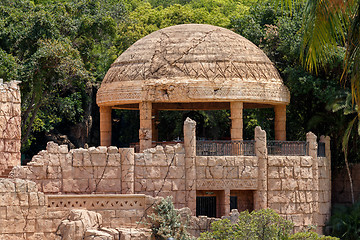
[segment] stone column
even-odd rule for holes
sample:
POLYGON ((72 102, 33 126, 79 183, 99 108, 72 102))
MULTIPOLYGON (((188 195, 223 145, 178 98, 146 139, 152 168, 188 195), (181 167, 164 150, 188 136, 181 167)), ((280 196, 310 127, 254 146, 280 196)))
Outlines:
POLYGON ((331 141, 329 136, 323 136, 323 134, 320 138, 320 142, 326 143, 325 144, 325 156, 330 163, 331 163, 331 154, 330 141, 331 141))
POLYGON ((243 102, 230 102, 231 120, 231 140, 243 140, 243 102))
MULTIPOLYGON (((319 224, 319 215, 320 217, 319 210, 319 168, 317 158, 317 137, 314 133, 310 132, 309 131, 306 135, 306 141, 308 145, 308 154, 312 159, 312 172, 313 176, 312 181, 313 209, 312 207, 313 220, 312 224, 317 226, 317 225, 321 225, 323 224, 319 224)), ((317 232, 321 231, 318 226, 317 232)))
POLYGON ((134 148, 119 148, 119 152, 121 157, 120 159, 121 163, 121 190, 122 194, 134 194, 135 192, 134 185, 135 187, 135 178, 134 173, 135 167, 134 152, 134 148))
POLYGON ((189 118, 187 118, 184 123, 184 137, 185 159, 185 186, 186 194, 185 198, 187 205, 191 210, 194 216, 196 213, 196 167, 195 163, 196 159, 196 122, 189 118))
POLYGON ((254 209, 256 210, 263 209, 268 207, 267 190, 267 164, 268 166, 267 159, 267 150, 266 131, 262 130, 260 126, 255 127, 255 154, 258 158, 258 188, 255 192, 254 201, 254 209))
POLYGON ((323 223, 324 225, 326 220, 327 221, 328 221, 331 215, 331 156, 330 141, 330 137, 328 136, 321 136, 320 138, 320 142, 325 143, 325 158, 323 162, 323 167, 322 165, 323 170, 322 175, 324 176, 319 176, 320 180, 319 181, 319 188, 321 188, 323 196, 322 194, 321 198, 319 195, 319 202, 324 205, 319 209, 321 214, 325 214, 325 220, 323 223), (321 184, 320 181, 324 181, 321 184))
POLYGON ((275 116, 275 140, 287 141, 286 140, 286 105, 276 105, 274 106, 275 116))
POLYGON ((152 141, 158 141, 158 130, 157 123, 156 123, 159 119, 159 111, 155 109, 152 109, 152 141))
POLYGON ((229 216, 230 214, 230 189, 225 189, 224 192, 224 214, 221 216, 229 216))
POLYGON ((103 146, 109 146, 111 145, 112 131, 112 119, 111 114, 112 108, 108 106, 100 106, 100 145, 103 146))
POLYGON ((140 118, 140 126, 139 133, 140 147, 140 151, 143 152, 144 150, 152 147, 152 103, 150 102, 141 102, 140 104, 139 102, 140 118))

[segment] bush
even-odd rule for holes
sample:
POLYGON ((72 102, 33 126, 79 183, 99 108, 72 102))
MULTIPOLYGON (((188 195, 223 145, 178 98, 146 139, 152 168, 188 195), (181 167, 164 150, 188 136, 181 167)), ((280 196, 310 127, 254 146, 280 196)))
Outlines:
POLYGON ((233 239, 249 239, 253 240, 258 239, 289 239, 293 225, 290 221, 286 220, 278 215, 274 210, 270 209, 263 209, 258 211, 254 211, 250 213, 247 211, 240 213, 239 220, 236 224, 231 224, 230 220, 220 220, 213 223, 211 227, 211 232, 202 233, 199 239, 203 240, 218 239, 230 240, 233 239))
POLYGON ((148 216, 150 220, 150 225, 155 239, 164 240, 171 237, 177 240, 189 240, 193 239, 187 231, 187 223, 183 223, 180 218, 180 215, 176 211, 172 202, 172 197, 168 197, 163 199, 157 204, 153 208, 156 212, 148 216))
POLYGON ((329 236, 320 236, 314 232, 300 232, 290 236, 290 238, 288 239, 293 240, 338 240, 338 238, 329 236))
POLYGON ((233 225, 229 220, 225 219, 214 222, 211 226, 211 231, 209 232, 202 233, 199 240, 212 240, 216 239, 221 240, 268 240, 266 239, 273 240, 339 240, 335 237, 321 236, 313 232, 303 232, 292 234, 293 223, 281 217, 273 209, 263 209, 258 211, 248 212, 247 211, 240 213, 239 221, 233 225))

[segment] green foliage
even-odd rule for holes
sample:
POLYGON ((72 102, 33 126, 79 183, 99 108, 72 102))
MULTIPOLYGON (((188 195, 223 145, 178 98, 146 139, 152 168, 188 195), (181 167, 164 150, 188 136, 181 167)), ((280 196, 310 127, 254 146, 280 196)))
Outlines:
POLYGON ((181 222, 180 216, 176 211, 172 202, 172 197, 168 197, 163 199, 153 207, 156 212, 148 216, 149 218, 152 231, 156 239, 162 240, 166 240, 166 239, 171 237, 178 240, 189 240, 193 239, 187 231, 186 228, 186 223, 181 222))
POLYGON ((0 77, 9 80, 16 79, 22 81, 21 87, 22 99, 22 134, 23 150, 37 149, 36 145, 43 141, 36 136, 53 131, 63 132, 69 130, 70 126, 85 121, 89 118, 89 106, 92 100, 89 96, 93 88, 95 78, 101 81, 110 65, 118 55, 118 50, 114 44, 117 33, 117 28, 125 19, 125 5, 115 0, 96 0, 54 1, 0 0, 0 77))
POLYGON ((314 232, 299 232, 294 234, 288 239, 293 240, 338 240, 338 238, 329 236, 320 236, 314 232))
MULTIPOLYGON (((318 135, 329 134, 332 140, 333 165, 342 162, 340 133, 344 132, 350 116, 344 116, 339 112, 333 112, 325 107, 342 93, 342 88, 336 83, 343 70, 342 61, 346 51, 341 47, 332 52, 325 70, 319 72, 318 77, 308 73, 299 65, 303 31, 302 27, 304 5, 298 0, 291 11, 271 4, 267 1, 247 0, 124 0, 0 0, 0 78, 21 80, 23 114, 22 119, 23 136, 26 149, 37 149, 46 132, 60 132, 64 134, 72 134, 68 127, 88 120, 93 105, 92 92, 103 78, 112 62, 135 41, 156 30, 177 24, 190 23, 204 23, 229 28, 244 36, 262 48, 276 65, 291 93, 291 103, 288 108, 287 117, 288 140, 303 140, 307 131, 311 131, 318 135)), ((199 137, 213 139, 222 139, 230 137, 229 111, 200 111, 196 112, 160 112, 159 136, 160 140, 172 140, 182 136, 182 125, 186 115, 194 118, 198 121, 197 132, 199 137)), ((138 118, 133 111, 121 111, 114 114, 114 142, 121 146, 138 141, 138 118)), ((244 135, 246 139, 252 139, 254 126, 261 125, 268 133, 269 138, 273 138, 273 111, 261 109, 251 110, 245 109, 244 114, 244 135)), ((349 159, 354 162, 360 157, 352 151, 358 144, 357 139, 351 136, 350 140, 355 141, 350 149, 349 159)))
POLYGON ((0 48, 0 64, 1 62, 0 69, 0 78, 4 79, 6 81, 17 80, 18 78, 18 68, 20 67, 17 63, 15 59, 11 54, 7 54, 5 51, 0 48))
POLYGON ((239 220, 237 223, 233 224, 227 219, 220 220, 212 223, 210 232, 201 233, 199 240, 213 240, 217 239, 222 240, 258 240, 262 239, 295 240, 336 240, 339 238, 326 236, 320 236, 313 232, 300 232, 295 234, 291 234, 293 226, 293 223, 281 217, 271 209, 263 209, 258 211, 254 211, 250 213, 247 211, 240 213, 239 220))
POLYGON ((214 222, 211 226, 211 232, 202 233, 199 239, 200 240, 220 239, 224 240, 249 239, 253 240, 260 239, 288 239, 293 226, 291 222, 286 220, 281 217, 271 209, 263 209, 258 211, 254 211, 250 213, 246 211, 240 213, 239 220, 237 223, 233 224, 227 219, 214 222))
POLYGON ((333 207, 333 213, 328 224, 331 228, 331 235, 341 238, 343 240, 352 240, 359 239, 360 233, 360 203, 359 201, 354 204, 350 206, 338 205, 333 207))
POLYGON ((131 10, 129 14, 128 19, 123 25, 120 25, 120 32, 118 42, 120 49, 125 50, 137 40, 145 36, 154 31, 174 25, 181 24, 192 23, 209 24, 224 27, 231 27, 231 18, 238 18, 246 12, 253 1, 245 1, 221 0, 194 0, 190 1, 182 0, 165 1, 157 0, 151 0, 147 2, 144 0, 141 4, 136 1, 130 1, 129 6, 131 10))

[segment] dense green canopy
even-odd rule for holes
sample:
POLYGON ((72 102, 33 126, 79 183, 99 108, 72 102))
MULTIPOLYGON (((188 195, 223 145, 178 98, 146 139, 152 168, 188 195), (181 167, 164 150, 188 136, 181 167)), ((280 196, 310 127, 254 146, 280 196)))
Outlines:
MULTIPOLYGON (((291 103, 288 108, 287 117, 287 139, 292 140, 304 140, 306 132, 311 131, 318 135, 330 135, 332 139, 333 161, 342 163, 341 142, 346 129, 346 125, 354 116, 354 112, 332 111, 346 108, 338 106, 345 100, 349 89, 347 85, 341 86, 338 81, 343 71, 343 59, 345 51, 341 44, 332 53, 332 57, 325 62, 326 68, 319 70, 317 75, 309 73, 301 66, 300 57, 303 34, 303 6, 299 3, 293 7, 291 14, 280 7, 274 6, 273 2, 250 0, 101 0, 0 0, 0 78, 7 80, 21 80, 22 100, 22 152, 29 157, 44 148, 46 141, 50 139, 61 140, 67 139, 69 146, 99 145, 99 118, 95 98, 96 92, 111 63, 134 42, 152 32, 168 26, 186 23, 205 23, 228 28, 244 36, 264 50, 271 60, 275 63, 291 93, 291 103)), ((160 140, 172 140, 182 136, 182 121, 188 116, 198 121, 197 133, 200 138, 225 139, 230 135, 229 111, 169 112, 160 113, 159 136, 160 140)), ((128 146, 130 142, 138 142, 138 131, 139 123, 136 111, 113 111, 113 143, 119 146, 128 146)), ((252 139, 254 127, 259 125, 266 129, 269 137, 273 138, 273 122, 274 114, 272 110, 245 110, 244 117, 244 132, 246 139, 252 139)), ((350 152, 350 161, 357 161, 358 157, 355 151, 358 145, 357 137, 355 133, 351 138, 354 151, 350 152)))

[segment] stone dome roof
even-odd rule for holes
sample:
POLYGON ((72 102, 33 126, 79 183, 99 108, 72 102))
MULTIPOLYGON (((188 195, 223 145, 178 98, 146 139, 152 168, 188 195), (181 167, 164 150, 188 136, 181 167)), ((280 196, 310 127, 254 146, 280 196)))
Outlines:
POLYGON ((160 102, 219 102, 240 101, 252 103, 281 104, 288 104, 290 100, 290 94, 273 64, 262 50, 243 37, 227 29, 210 25, 196 24, 184 24, 161 29, 146 36, 135 43, 119 56, 108 71, 97 94, 97 102, 99 106, 114 106, 118 104, 125 104, 138 103, 143 101, 160 102))

